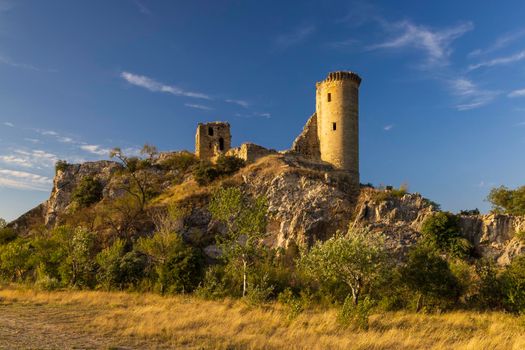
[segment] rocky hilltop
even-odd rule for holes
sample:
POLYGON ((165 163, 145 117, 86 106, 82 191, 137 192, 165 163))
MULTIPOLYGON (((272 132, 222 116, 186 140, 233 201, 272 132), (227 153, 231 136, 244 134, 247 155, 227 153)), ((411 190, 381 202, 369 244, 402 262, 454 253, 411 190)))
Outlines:
MULTIPOLYGON (((277 247, 286 247, 293 241, 300 245, 310 245, 317 240, 327 239, 338 231, 344 232, 351 227, 364 227, 383 232, 386 238, 385 242, 390 249, 402 255, 420 238, 421 225, 425 219, 439 210, 435 204, 418 194, 395 194, 390 191, 363 187, 357 190, 345 172, 335 170, 329 165, 289 153, 270 155, 246 166, 233 175, 200 187, 191 174, 155 167, 145 170, 144 176, 155 179, 158 193, 145 210, 150 212, 173 203, 187 207, 179 229, 189 240, 201 244, 206 251, 213 251, 214 236, 221 232, 221 227, 211 220, 207 205, 210 195, 216 187, 223 185, 240 187, 245 193, 255 196, 266 196, 269 208, 268 244, 277 247)), ((88 177, 96 179, 102 186, 102 203, 110 203, 126 195, 122 188, 123 179, 119 174, 123 168, 120 163, 109 161, 101 161, 67 166, 57 171, 50 198, 9 225, 24 236, 44 227, 51 228, 65 222, 75 210, 72 194, 82 180, 88 177)), ((516 255, 524 252, 525 245, 515 237, 516 233, 525 230, 525 217, 489 214, 484 215, 461 216, 460 221, 464 236, 470 240, 480 254, 494 259, 501 264, 506 264, 516 255)), ((146 234, 154 229, 147 214, 137 231, 146 234)), ((169 158, 171 154, 163 154, 156 162, 169 158)), ((107 230, 111 228, 94 225, 94 229, 107 230)))

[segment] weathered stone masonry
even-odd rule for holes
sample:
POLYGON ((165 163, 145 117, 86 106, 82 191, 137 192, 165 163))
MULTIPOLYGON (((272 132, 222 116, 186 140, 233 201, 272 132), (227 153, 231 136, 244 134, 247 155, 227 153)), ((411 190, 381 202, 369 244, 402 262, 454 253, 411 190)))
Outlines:
MULTIPOLYGON (((358 102, 361 79, 357 74, 349 71, 330 72, 326 79, 316 84, 316 112, 309 118, 302 132, 295 140, 290 151, 309 159, 323 161, 330 164, 336 169, 346 172, 353 184, 359 185, 359 117, 358 102)), ((201 159, 213 160, 220 154, 234 155, 244 159, 248 162, 252 162, 263 156, 276 152, 260 146, 248 143, 230 150, 231 139, 229 123, 216 122, 198 125, 196 139, 196 155, 201 159)))

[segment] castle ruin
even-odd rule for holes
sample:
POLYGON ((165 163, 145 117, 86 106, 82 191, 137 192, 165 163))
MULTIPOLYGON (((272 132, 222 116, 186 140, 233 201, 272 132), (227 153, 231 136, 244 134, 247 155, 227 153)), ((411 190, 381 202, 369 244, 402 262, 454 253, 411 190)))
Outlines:
MULTIPOLYGON (((337 170, 343 171, 349 175, 352 183, 359 184, 359 113, 358 109, 359 89, 361 79, 356 73, 349 71, 330 72, 325 80, 316 83, 316 112, 309 118, 302 132, 295 140, 290 150, 285 152, 291 152, 302 156, 307 159, 329 163, 337 170)), ((195 154, 202 160, 213 160, 221 154, 238 156, 248 162, 252 162, 263 156, 277 152, 251 143, 244 144, 237 148, 231 148, 231 141, 230 124, 225 122, 214 122, 205 124, 199 123, 197 128, 195 154)))
POLYGON ((216 157, 229 151, 231 147, 231 137, 230 124, 226 122, 212 122, 210 123, 199 123, 197 127, 195 153, 199 159, 208 160, 214 159, 216 157))

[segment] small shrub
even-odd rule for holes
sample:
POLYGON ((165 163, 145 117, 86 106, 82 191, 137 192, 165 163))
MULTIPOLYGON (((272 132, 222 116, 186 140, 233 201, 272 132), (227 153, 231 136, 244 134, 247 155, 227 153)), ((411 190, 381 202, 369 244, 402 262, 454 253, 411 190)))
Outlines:
POLYGON ((392 186, 387 186, 383 189, 379 189, 375 192, 374 193, 372 200, 377 204, 378 204, 385 201, 393 199, 399 199, 403 197, 404 195, 408 193, 408 186, 405 184, 403 184, 397 189, 392 186))
POLYGON ((287 317, 290 321, 296 318, 308 307, 309 302, 308 298, 304 294, 298 297, 294 294, 290 288, 286 288, 283 292, 279 293, 277 300, 283 305, 287 308, 287 317))
POLYGON ((0 229, 0 245, 3 245, 15 240, 18 236, 15 230, 11 228, 5 227, 0 229))
POLYGON ((480 212, 478 208, 470 210, 461 210, 459 214, 459 215, 468 216, 473 216, 480 215, 480 212))
POLYGON ((205 161, 201 162, 198 166, 194 168, 193 175, 195 179, 199 185, 206 185, 221 177, 226 176, 232 175, 240 169, 245 166, 244 160, 234 156, 226 156, 222 155, 217 158, 216 164, 214 164, 205 161))
POLYGON ((349 295, 345 300, 339 312, 337 320, 340 325, 344 327, 352 327, 359 330, 367 330, 369 327, 369 317, 373 308, 373 304, 368 297, 364 298, 361 303, 355 305, 351 297, 349 295))
POLYGON ((178 171, 183 173, 187 171, 198 162, 196 156, 192 153, 185 151, 174 153, 168 156, 160 161, 160 165, 163 169, 168 170, 178 171))
POLYGON ((208 162, 202 162, 193 170, 193 175, 198 184, 202 186, 210 183, 217 179, 220 175, 216 168, 212 164, 208 162))
POLYGON ((215 300, 223 298, 229 295, 229 289, 225 280, 225 271, 223 266, 219 265, 212 265, 206 270, 203 281, 200 283, 195 292, 196 295, 205 299, 215 300))
POLYGON ((268 301, 274 290, 274 286, 269 283, 269 278, 266 274, 258 281, 253 281, 252 283, 248 284, 249 288, 248 289, 246 298, 249 304, 258 305, 268 301))
POLYGON ((82 178, 72 194, 72 199, 82 208, 88 207, 98 202, 102 199, 103 186, 100 181, 91 177, 82 178))
POLYGON ((520 241, 523 243, 525 243, 525 231, 519 231, 515 233, 515 237, 520 241))
POLYGON ((55 164, 55 169, 56 173, 64 171, 68 169, 69 164, 67 161, 63 160, 58 160, 55 164))
POLYGON ((233 174, 245 166, 245 162, 243 159, 233 156, 226 156, 222 155, 217 158, 216 167, 217 171, 222 175, 229 175, 233 174))
POLYGON ((44 265, 39 265, 35 271, 36 277, 34 286, 38 290, 50 291, 58 289, 60 287, 60 283, 58 279, 50 276, 46 273, 46 269, 44 265))

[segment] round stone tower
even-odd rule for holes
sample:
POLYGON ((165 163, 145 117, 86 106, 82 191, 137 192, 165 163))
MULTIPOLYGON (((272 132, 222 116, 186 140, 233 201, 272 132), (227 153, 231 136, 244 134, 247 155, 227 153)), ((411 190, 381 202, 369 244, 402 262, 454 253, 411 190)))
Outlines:
POLYGON ((326 79, 316 84, 316 109, 321 160, 331 163, 335 168, 348 172, 355 183, 359 184, 359 125, 358 96, 361 79, 357 74, 349 71, 338 71, 329 73, 326 79))

